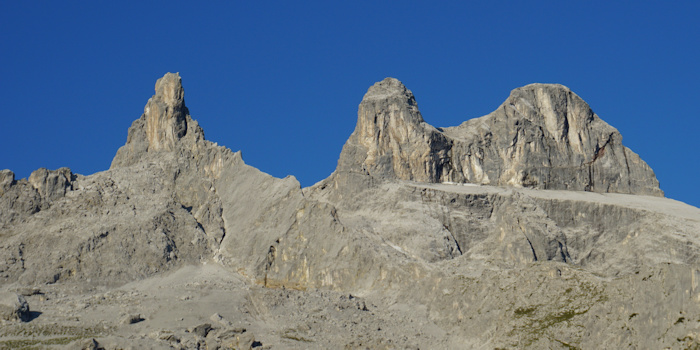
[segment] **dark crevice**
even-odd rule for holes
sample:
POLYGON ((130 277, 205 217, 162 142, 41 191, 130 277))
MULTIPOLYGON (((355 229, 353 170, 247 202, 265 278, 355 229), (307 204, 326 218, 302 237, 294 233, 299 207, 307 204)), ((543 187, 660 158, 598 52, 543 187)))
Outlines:
POLYGON ((25 246, 24 245, 24 243, 20 243, 19 247, 18 248, 18 255, 22 270, 25 270, 24 250, 25 246))
POLYGON ((534 261, 538 261, 538 258, 535 250, 532 244, 532 243, 527 236, 525 236, 528 243, 531 249, 534 259, 534 261))
POLYGON ((606 147, 612 142, 614 134, 610 134, 608 138, 605 143, 601 146, 597 146, 592 159, 589 163, 586 163, 590 165, 603 156, 604 156, 606 147))
MULTIPOLYGON (((608 145, 613 141, 614 134, 610 134, 607 139, 605 143, 601 146, 597 146, 591 161, 584 163, 584 165, 588 166, 589 174, 589 179, 588 183, 585 187, 584 191, 592 191, 594 185, 593 176, 593 163, 605 155, 605 150, 608 145)), ((629 174, 629 165, 627 165, 628 173, 629 174)), ((629 175, 627 180, 629 181, 629 175)), ((626 154, 625 157, 626 160, 626 154)))
POLYGON ((629 188, 629 191, 632 192, 632 188, 631 179, 632 178, 630 170, 629 161, 626 153, 626 147, 622 147, 623 151, 623 156, 624 158, 627 171, 627 180, 629 188))
POLYGON ((585 162, 582 165, 586 166, 590 166, 599 159, 605 154, 605 150, 609 143, 612 142, 613 136, 615 134, 611 134, 606 141, 602 146, 598 145, 596 146, 596 150, 595 150, 591 161, 585 162))
POLYGON ((459 252, 459 255, 463 255, 463 252, 459 243, 459 242, 448 226, 443 224, 444 229, 450 234, 450 236, 455 244, 458 252, 459 252))
MULTIPOLYGON (((276 252, 277 248, 273 245, 272 244, 269 248, 266 259, 265 271, 264 282, 264 287, 268 287, 268 273, 274 263, 276 256, 276 252)), ((280 241, 278 240, 275 242, 277 243, 280 241)))
POLYGON ((570 261, 570 257, 568 255, 568 251, 564 245, 559 241, 557 241, 559 248, 561 257, 563 262, 567 263, 570 261))
POLYGON ((520 219, 516 218, 516 221, 517 223, 520 227, 523 235, 527 241, 528 244, 532 252, 533 258, 534 256, 534 261, 538 261, 538 259, 536 251, 531 241, 528 236, 522 228, 522 226, 520 222, 520 219))
POLYGON ((226 231, 225 227, 221 227, 222 233, 222 235, 219 242, 218 241, 219 245, 221 245, 226 235, 226 231))

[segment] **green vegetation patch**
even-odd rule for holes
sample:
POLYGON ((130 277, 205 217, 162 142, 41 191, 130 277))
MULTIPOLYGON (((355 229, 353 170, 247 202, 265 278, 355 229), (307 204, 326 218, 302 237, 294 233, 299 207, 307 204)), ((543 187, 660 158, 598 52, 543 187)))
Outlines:
MULTIPOLYGON (((607 300, 601 287, 591 282, 574 279, 569 279, 571 285, 558 294, 552 293, 548 304, 522 305, 512 309, 515 325, 509 335, 514 339, 518 339, 518 346, 532 346, 540 340, 545 338, 558 343, 570 349, 578 349, 578 341, 574 339, 564 340, 557 339, 562 334, 561 329, 570 329, 583 326, 576 321, 577 317, 588 312, 591 306, 607 300)), ((544 291, 548 294, 552 292, 544 291)))
POLYGON ((12 340, 0 341, 0 349, 35 349, 39 345, 43 345, 47 346, 52 345, 66 345, 74 341, 86 338, 79 336, 68 336, 64 337, 47 338, 39 339, 16 339, 12 340))
POLYGON ((530 315, 537 310, 537 307, 536 306, 533 306, 529 307, 525 307, 527 308, 520 307, 515 310, 514 313, 516 317, 521 317, 530 315))
POLYGON ((85 328, 86 327, 69 326, 53 324, 49 325, 40 325, 22 324, 11 327, 4 327, 0 336, 0 349, 35 349, 43 346, 66 345, 77 340, 94 338, 104 333, 103 327, 96 326, 85 328))

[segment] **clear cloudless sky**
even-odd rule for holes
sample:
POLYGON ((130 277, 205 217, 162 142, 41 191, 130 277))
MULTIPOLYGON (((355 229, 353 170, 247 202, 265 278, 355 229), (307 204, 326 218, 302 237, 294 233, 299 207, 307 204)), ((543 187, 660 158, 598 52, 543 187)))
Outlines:
POLYGON ((555 1, 302 1, 189 1, 1 1, 0 8, 0 168, 12 169, 20 179, 38 168, 70 167, 73 171, 85 175, 108 169, 116 150, 126 142, 128 126, 141 115, 146 101, 153 95, 155 81, 166 72, 179 72, 184 81, 186 105, 203 128, 208 139, 242 153, 245 162, 277 177, 295 175, 304 187, 326 178, 334 169, 342 146, 355 127, 357 107, 368 87, 389 75, 398 79, 414 92, 425 121, 437 127, 458 125, 465 120, 491 113, 505 100, 513 88, 536 82, 565 84, 589 103, 597 115, 623 133, 623 143, 641 156, 655 171, 667 196, 700 207, 698 133, 700 129, 700 1, 555 1))

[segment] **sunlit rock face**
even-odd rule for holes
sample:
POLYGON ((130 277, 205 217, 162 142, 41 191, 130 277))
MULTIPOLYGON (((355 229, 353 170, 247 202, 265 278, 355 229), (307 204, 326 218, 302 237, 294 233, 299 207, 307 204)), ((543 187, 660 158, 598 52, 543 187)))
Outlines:
POLYGON ((372 175, 424 182, 439 182, 448 178, 450 169, 444 169, 450 164, 449 157, 451 141, 436 129, 424 122, 412 93, 399 81, 393 78, 387 78, 370 87, 359 106, 357 125, 355 130, 346 143, 340 157, 338 170, 357 172, 372 175))
POLYGON ((129 129, 126 144, 120 148, 112 162, 111 168, 135 164, 143 158, 148 152, 153 153, 164 151, 173 151, 179 148, 184 144, 195 144, 199 141, 204 139, 204 133, 196 121, 192 120, 184 100, 184 91, 179 73, 168 73, 156 81, 155 94, 148 101, 140 118, 134 121, 129 129))
POLYGON ((146 119, 146 132, 150 150, 172 149, 175 142, 185 135, 187 130, 187 124, 186 117, 188 111, 184 103, 184 91, 179 74, 170 73, 157 80, 155 88, 156 94, 150 99, 145 107, 144 112, 146 119))
POLYGON ((621 144, 622 137, 617 130, 600 119, 581 98, 564 86, 555 84, 533 84, 513 90, 510 96, 497 110, 486 116, 467 121, 459 126, 436 129, 425 122, 419 111, 413 93, 396 79, 387 78, 369 88, 359 106, 357 126, 344 147, 338 165, 338 172, 348 171, 383 177, 422 182, 459 182, 547 189, 559 189, 641 194, 662 196, 657 179, 649 166, 636 154, 621 144))
POLYGON ((456 167, 464 176, 466 181, 486 184, 519 186, 542 189, 559 189, 640 194, 663 196, 658 181, 650 167, 636 154, 622 145, 620 133, 597 116, 584 100, 564 86, 555 84, 533 84, 513 90, 508 98, 497 110, 486 116, 468 121, 459 126, 445 129, 445 133, 455 140, 452 158, 456 167))

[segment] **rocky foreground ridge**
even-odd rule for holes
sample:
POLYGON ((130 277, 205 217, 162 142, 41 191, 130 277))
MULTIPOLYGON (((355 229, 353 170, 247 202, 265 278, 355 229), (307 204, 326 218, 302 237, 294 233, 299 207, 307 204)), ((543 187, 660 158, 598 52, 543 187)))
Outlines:
POLYGON ((371 86, 360 104, 356 128, 342 149, 337 169, 327 179, 303 190, 294 177, 275 178, 245 164, 240 154, 208 141, 185 105, 180 75, 168 73, 156 83, 156 92, 129 130, 126 144, 118 150, 109 170, 88 176, 73 174, 69 169, 37 170, 27 179, 16 180, 11 170, 0 171, 0 288, 6 301, 0 345, 8 347, 181 348, 605 348, 690 348, 699 346, 700 209, 664 198, 652 169, 622 143, 620 132, 600 119, 582 99, 562 85, 534 84, 516 89, 495 112, 451 128, 436 128, 424 122, 412 93, 396 79, 388 78, 371 86))

